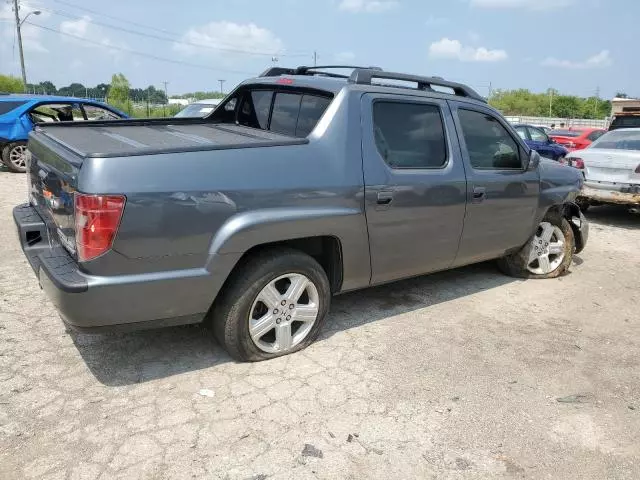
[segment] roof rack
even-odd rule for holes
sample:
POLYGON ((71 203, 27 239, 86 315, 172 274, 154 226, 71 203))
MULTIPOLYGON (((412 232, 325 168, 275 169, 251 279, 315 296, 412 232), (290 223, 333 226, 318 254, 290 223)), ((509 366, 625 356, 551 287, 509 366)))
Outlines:
POLYGON ((415 82, 419 90, 423 90, 436 91, 431 86, 439 86, 452 89, 455 95, 466 97, 481 101, 486 103, 486 100, 470 87, 466 85, 445 80, 440 77, 428 77, 399 73, 388 72, 380 70, 359 68, 354 70, 349 78, 350 83, 367 85, 371 85, 374 78, 400 81, 415 82))
POLYGON ((261 74, 260 77, 269 77, 285 75, 315 75, 332 77, 337 78, 342 78, 349 79, 349 75, 326 72, 321 70, 342 69, 365 70, 378 71, 382 71, 381 68, 372 66, 367 67, 348 65, 322 65, 320 66, 301 66, 294 68, 273 67, 268 69, 261 74))

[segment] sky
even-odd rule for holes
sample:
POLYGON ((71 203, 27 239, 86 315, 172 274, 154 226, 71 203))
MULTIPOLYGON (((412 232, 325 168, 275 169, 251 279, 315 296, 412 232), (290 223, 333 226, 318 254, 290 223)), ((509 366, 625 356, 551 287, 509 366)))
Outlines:
MULTIPOLYGON (((39 9, 40 15, 30 15, 23 25, 23 39, 28 82, 33 83, 49 80, 59 87, 75 82, 90 86, 109 82, 112 74, 121 71, 134 87, 167 86, 169 95, 201 90, 219 90, 221 78, 225 92, 241 81, 273 65, 290 67, 313 64, 316 51, 318 64, 376 65, 390 71, 439 76, 469 84, 485 97, 490 90, 524 88, 541 93, 551 87, 569 95, 611 97, 618 91, 640 97, 640 63, 638 59, 640 0, 175 0, 21 0, 20 17, 39 9)), ((21 75, 11 2, 0 0, 0 73, 21 75)))

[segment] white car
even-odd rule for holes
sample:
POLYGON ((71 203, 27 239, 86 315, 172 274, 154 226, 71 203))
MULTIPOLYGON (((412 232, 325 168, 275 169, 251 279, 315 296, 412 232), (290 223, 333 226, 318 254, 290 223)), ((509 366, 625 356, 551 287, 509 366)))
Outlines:
POLYGON ((215 99, 207 99, 199 100, 186 106, 186 107, 175 115, 175 117, 204 117, 211 113, 215 108, 223 99, 217 98, 215 99))
POLYGON ((572 152, 566 156, 566 163, 583 171, 585 182, 577 202, 583 210, 592 205, 604 203, 622 204, 634 207, 640 206, 640 128, 628 128, 610 131, 591 144, 588 148, 572 152))

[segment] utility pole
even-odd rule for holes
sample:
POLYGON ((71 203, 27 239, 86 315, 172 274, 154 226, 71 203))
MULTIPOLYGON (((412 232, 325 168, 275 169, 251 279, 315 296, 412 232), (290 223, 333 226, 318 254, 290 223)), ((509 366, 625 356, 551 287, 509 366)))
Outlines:
POLYGON ((488 88, 488 95, 487 100, 488 102, 491 98, 492 94, 492 83, 490 80, 488 88))
POLYGON ((218 80, 220 83, 220 92, 223 96, 224 95, 223 88, 223 84, 227 81, 224 79, 220 79, 218 80))
POLYGON ((598 105, 599 101, 599 95, 600 91, 599 86, 596 87, 595 98, 594 113, 594 117, 597 118, 598 105))
POLYGON ((167 117, 166 110, 166 105, 167 105, 169 100, 168 97, 168 90, 167 86, 169 82, 167 81, 163 81, 165 94, 166 99, 165 104, 163 108, 163 116, 167 117))
POLYGON ((314 66, 317 66, 317 62, 318 56, 317 51, 314 51, 313 54, 313 58, 314 66))
POLYGON ((21 27, 24 22, 31 14, 40 15, 41 12, 38 10, 29 12, 21 21, 19 15, 19 4, 18 0, 13 0, 14 7, 13 7, 15 18, 16 26, 16 30, 18 42, 19 51, 21 66, 21 71, 23 84, 23 88, 27 91, 27 82, 25 66, 22 40, 21 31, 21 27))
POLYGON ((552 117, 552 107, 553 93, 553 89, 551 88, 549 88, 549 117, 552 117))

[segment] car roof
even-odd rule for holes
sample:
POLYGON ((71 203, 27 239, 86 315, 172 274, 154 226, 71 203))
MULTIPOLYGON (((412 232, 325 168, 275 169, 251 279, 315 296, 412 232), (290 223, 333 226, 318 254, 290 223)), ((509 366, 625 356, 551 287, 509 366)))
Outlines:
POLYGON ((261 85, 279 87, 284 89, 289 88, 301 88, 322 91, 331 93, 335 96, 344 89, 366 93, 390 93, 427 98, 436 98, 459 101, 473 104, 495 110, 485 102, 470 97, 460 96, 434 90, 422 90, 414 88, 406 88, 400 85, 388 84, 363 84, 351 83, 347 79, 316 75, 296 75, 284 74, 280 76, 257 77, 242 82, 238 87, 261 85))
POLYGON ((0 94, 0 102, 7 101, 17 101, 38 102, 42 101, 51 102, 65 102, 72 103, 76 102, 85 103, 91 103, 102 104, 103 102, 93 100, 84 98, 50 95, 19 94, 0 94))

